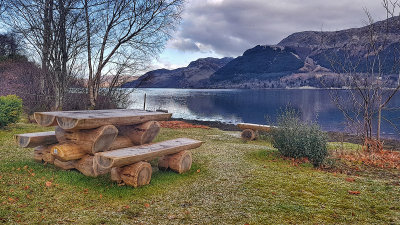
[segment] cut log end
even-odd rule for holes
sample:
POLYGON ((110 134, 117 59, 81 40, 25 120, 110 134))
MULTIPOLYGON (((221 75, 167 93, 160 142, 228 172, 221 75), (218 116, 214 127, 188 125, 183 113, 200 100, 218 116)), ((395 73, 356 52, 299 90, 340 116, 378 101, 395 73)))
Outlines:
POLYGON ((114 141, 118 134, 118 130, 115 126, 111 125, 106 125, 95 130, 98 130, 98 134, 94 141, 92 149, 92 153, 100 152, 109 150, 111 145, 114 141))
POLYGON ((256 138, 256 132, 250 129, 246 129, 242 131, 241 136, 243 140, 249 140, 247 141, 255 140, 256 138))
POLYGON ((120 177, 121 172, 121 168, 115 167, 111 169, 111 174, 110 172, 111 180, 116 182, 119 183, 123 182, 121 176, 120 177))
POLYGON ((192 156, 190 151, 186 150, 169 156, 168 164, 170 169, 180 174, 190 170, 192 163, 192 156))
POLYGON ((58 117, 57 116, 56 121, 61 128, 65 130, 70 130, 76 128, 78 124, 79 120, 74 118, 62 117, 58 117))
POLYGON ((149 163, 145 162, 142 161, 128 166, 123 167, 121 170, 120 176, 123 182, 130 186, 137 187, 149 184, 151 179, 152 171, 151 165, 149 163))
POLYGON ((145 144, 150 143, 155 139, 158 134, 160 130, 160 125, 158 122, 154 121, 151 121, 144 124, 149 124, 145 126, 147 128, 143 135, 139 144, 145 144))
POLYGON ((20 136, 16 136, 16 140, 19 146, 23 148, 27 148, 29 144, 29 139, 28 137, 20 136))
POLYGON ((56 126, 57 124, 57 120, 56 122, 55 116, 43 114, 44 113, 34 113, 34 117, 36 121, 39 125, 47 127, 48 126, 56 126))

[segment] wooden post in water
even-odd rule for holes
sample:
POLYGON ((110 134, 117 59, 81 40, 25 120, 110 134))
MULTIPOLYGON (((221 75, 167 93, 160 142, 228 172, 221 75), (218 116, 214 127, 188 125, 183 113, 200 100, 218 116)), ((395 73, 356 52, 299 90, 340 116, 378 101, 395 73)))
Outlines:
POLYGON ((146 110, 146 92, 144 95, 144 101, 143 110, 146 110))

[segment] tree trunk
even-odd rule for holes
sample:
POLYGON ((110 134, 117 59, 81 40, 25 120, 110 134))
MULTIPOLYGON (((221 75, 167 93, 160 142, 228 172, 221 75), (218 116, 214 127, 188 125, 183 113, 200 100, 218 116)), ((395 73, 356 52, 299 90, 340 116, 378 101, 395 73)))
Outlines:
POLYGON ((120 126, 118 127, 119 133, 127 137, 129 137, 133 144, 137 145, 141 145, 151 143, 158 134, 160 130, 160 126, 158 122, 154 121, 150 121, 138 125, 124 126, 120 126))
POLYGON ((62 161, 76 160, 81 158, 87 154, 89 153, 83 148, 80 145, 71 143, 63 143, 65 144, 61 144, 55 145, 51 152, 51 154, 55 156, 58 159, 62 161))
POLYGON ((56 131, 55 133, 57 138, 60 143, 72 143, 79 144, 84 151, 89 153, 93 153, 93 154, 97 152, 108 151, 116 138, 118 133, 118 129, 112 125, 106 125, 101 127, 93 129, 88 130, 66 131, 59 127, 56 127, 56 131))
POLYGON ((379 106, 378 111, 378 116, 377 120, 378 118, 377 125, 377 141, 380 141, 381 123, 381 113, 382 109, 381 106, 379 106))
POLYGON ((53 164, 55 159, 53 155, 51 154, 51 150, 53 146, 54 145, 42 145, 44 146, 39 146, 35 148, 34 153, 34 160, 38 162, 46 162, 52 164, 53 164))
POLYGON ((83 174, 87 176, 95 177, 99 174, 96 174, 93 165, 93 161, 94 157, 89 155, 86 155, 86 156, 76 162, 78 163, 75 164, 75 168, 81 172, 83 174))
POLYGON ((68 170, 76 168, 75 167, 76 160, 75 162, 75 160, 69 161, 61 161, 57 159, 54 160, 54 165, 64 170, 68 170))

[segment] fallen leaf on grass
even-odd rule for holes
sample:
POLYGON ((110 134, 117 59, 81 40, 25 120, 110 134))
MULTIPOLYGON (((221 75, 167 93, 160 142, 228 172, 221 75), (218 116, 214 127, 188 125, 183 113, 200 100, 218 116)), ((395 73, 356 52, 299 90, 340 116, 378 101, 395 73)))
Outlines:
POLYGON ((166 217, 170 220, 174 219, 177 217, 174 215, 170 214, 166 217))
POLYGON ((354 178, 348 177, 345 179, 347 182, 353 182, 356 180, 354 178))
POLYGON ((349 194, 354 195, 359 195, 360 193, 360 191, 348 191, 349 194))
POLYGON ((45 183, 46 188, 47 187, 51 187, 52 186, 52 182, 48 181, 45 183))
POLYGON ((144 206, 145 208, 149 208, 150 206, 150 204, 149 203, 145 203, 144 206))
POLYGON ((130 207, 131 206, 127 205, 123 207, 126 209, 129 209, 130 207))
POLYGON ((200 173, 200 169, 199 169, 195 172, 200 173))
POLYGON ((26 190, 30 188, 28 185, 24 187, 24 190, 26 190))

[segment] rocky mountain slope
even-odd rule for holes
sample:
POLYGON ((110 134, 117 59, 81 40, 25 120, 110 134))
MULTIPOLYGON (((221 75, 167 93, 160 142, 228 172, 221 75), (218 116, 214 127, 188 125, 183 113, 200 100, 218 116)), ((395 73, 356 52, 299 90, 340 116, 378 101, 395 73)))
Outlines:
POLYGON ((397 83, 397 75, 400 71, 400 17, 394 17, 384 21, 380 21, 368 26, 331 32, 305 31, 290 35, 274 46, 263 46, 259 45, 245 51, 243 55, 234 59, 226 58, 219 60, 210 58, 197 60, 185 68, 180 68, 172 71, 163 69, 152 71, 144 75, 129 85, 133 87, 217 88, 277 88, 311 86, 316 87, 341 87, 346 85, 342 79, 343 73, 365 73, 373 70, 383 72, 385 78, 393 84, 397 83))
POLYGON ((121 87, 128 87, 137 88, 135 87, 148 88, 152 87, 161 88, 198 88, 203 86, 203 82, 207 82, 210 76, 234 58, 228 58, 228 57, 220 59, 214 58, 208 57, 210 58, 202 58, 192 62, 186 67, 176 69, 172 70, 162 69, 151 71, 138 78, 137 80, 125 84, 121 87))

